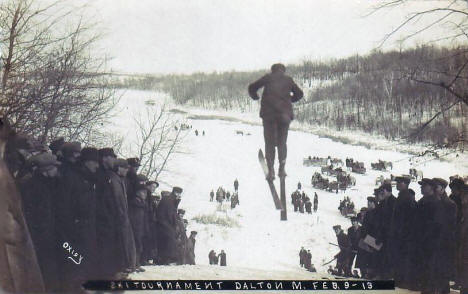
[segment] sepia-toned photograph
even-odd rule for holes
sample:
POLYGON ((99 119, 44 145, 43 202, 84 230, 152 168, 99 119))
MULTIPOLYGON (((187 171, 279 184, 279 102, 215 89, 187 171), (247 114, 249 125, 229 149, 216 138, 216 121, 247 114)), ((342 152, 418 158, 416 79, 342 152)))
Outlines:
POLYGON ((0 293, 142 293, 167 291, 177 293, 339 293, 468 294, 468 0, 0 0, 0 293))

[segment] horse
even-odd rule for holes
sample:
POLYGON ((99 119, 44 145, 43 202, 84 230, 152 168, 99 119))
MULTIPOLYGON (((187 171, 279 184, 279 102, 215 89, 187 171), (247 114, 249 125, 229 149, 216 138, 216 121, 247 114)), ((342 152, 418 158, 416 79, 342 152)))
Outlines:
POLYGON ((0 284, 5 291, 15 293, 38 292, 45 292, 44 284, 34 248, 27 225, 24 218, 22 207, 22 201, 13 178, 9 171, 4 159, 5 148, 8 141, 15 139, 16 135, 6 119, 0 117, 0 207, 0 218, 1 234, 2 238, 0 242, 0 284))

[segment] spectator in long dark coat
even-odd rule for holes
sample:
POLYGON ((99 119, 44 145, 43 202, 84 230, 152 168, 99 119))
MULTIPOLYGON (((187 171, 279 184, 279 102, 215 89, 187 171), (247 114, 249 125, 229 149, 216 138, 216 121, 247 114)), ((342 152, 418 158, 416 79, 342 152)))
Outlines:
POLYGON ((111 185, 112 182, 111 177, 116 156, 112 148, 104 148, 99 150, 100 166, 97 173, 97 201, 96 228, 97 234, 99 273, 99 278, 104 279, 112 279, 117 272, 121 271, 121 258, 118 243, 117 224, 116 220, 117 212, 116 203, 111 185))
POLYGON ((408 186, 411 180, 409 177, 403 176, 395 177, 397 184, 398 196, 396 200, 394 211, 394 241, 395 243, 393 257, 395 260, 395 279, 396 285, 400 288, 408 289, 410 287, 410 283, 415 274, 411 261, 411 254, 410 250, 414 243, 413 236, 412 226, 414 219, 416 204, 414 197, 409 191, 408 186))
MULTIPOLYGON (((457 253, 458 267, 458 280, 461 287, 460 294, 468 294, 468 217, 463 217, 460 223, 457 238, 459 241, 459 245, 457 253)), ((460 196, 462 205, 462 212, 464 216, 468 216, 468 186, 464 185, 462 191, 460 196)))
POLYGON ((300 213, 304 213, 304 203, 302 199, 302 197, 301 197, 296 201, 298 202, 299 210, 300 213))
POLYGON ((347 234, 348 236, 349 242, 350 240, 351 249, 349 253, 348 265, 348 272, 353 272, 351 270, 358 248, 359 241, 361 236, 360 235, 360 230, 359 223, 357 217, 351 217, 352 226, 348 228, 347 234))
POLYGON ((264 88, 261 101, 260 117, 263 119, 265 146, 265 156, 269 172, 267 178, 272 180, 274 176, 275 145, 278 147, 278 157, 280 165, 278 176, 285 176, 285 166, 287 154, 287 148, 286 144, 289 126, 290 123, 293 119, 293 114, 292 103, 298 101, 303 97, 303 93, 291 77, 285 75, 286 67, 281 64, 274 64, 271 68, 271 72, 248 86, 248 90, 250 97, 255 100, 259 99, 257 92, 260 88, 264 88))
POLYGON ((308 199, 305 203, 305 208, 307 213, 310 214, 312 213, 312 204, 310 200, 308 199))
MULTIPOLYGON (((377 266, 377 252, 368 246, 364 246, 362 247, 358 245, 359 247, 356 260, 355 267, 359 268, 363 277, 371 279, 375 277, 376 270, 377 266)), ((362 244, 365 237, 368 235, 375 238, 377 236, 378 220, 377 210, 375 209, 377 201, 375 197, 367 197, 368 204, 360 230, 361 239, 360 237, 360 243, 362 244)))
MULTIPOLYGON (((84 281, 95 278, 98 274, 96 269, 97 265, 96 261, 97 255, 96 208, 96 173, 99 166, 99 159, 98 150, 94 148, 84 148, 81 152, 80 160, 77 164, 74 172, 69 172, 65 174, 61 180, 60 196, 68 201, 61 201, 61 206, 59 210, 61 212, 59 222, 67 225, 67 232, 62 233, 67 243, 78 252, 79 256, 74 258, 73 262, 69 258, 64 256, 61 270, 62 276, 62 281, 66 288, 79 289, 84 281), (79 267, 75 264, 79 261, 79 267)), ((62 250, 65 256, 68 252, 62 250)))
POLYGON ((300 266, 303 267, 304 267, 305 261, 304 262, 305 258, 306 251, 303 246, 302 248, 301 246, 301 249, 299 253, 300 261, 300 266))
POLYGON ((449 281, 454 280, 455 274, 455 263, 456 241, 455 234, 457 211, 456 203, 449 199, 445 191, 448 184, 448 182, 440 178, 434 178, 433 180, 435 189, 434 190, 436 195, 441 201, 443 217, 443 221, 441 231, 441 240, 440 247, 438 251, 438 264, 441 269, 441 273, 439 277, 439 290, 443 293, 450 293, 450 288, 449 281))
POLYGON ((176 227, 178 198, 180 201, 180 196, 182 192, 182 189, 178 187, 174 187, 172 193, 165 191, 161 192, 161 200, 158 206, 157 212, 158 222, 158 251, 161 264, 166 265, 177 261, 176 227))
POLYGON ((190 236, 187 241, 186 250, 186 263, 190 265, 195 265, 195 251, 194 253, 195 247, 197 231, 191 231, 190 236))
POLYGON ((55 291, 59 290, 59 273, 58 262, 60 245, 58 246, 55 232, 56 228, 55 202, 58 196, 58 184, 57 179, 58 171, 57 167, 60 163, 53 154, 46 153, 31 157, 28 161, 32 163, 37 168, 32 177, 19 185, 20 190, 23 202, 23 209, 25 218, 34 246, 39 266, 40 267, 46 291, 55 291))
POLYGON ((210 193, 210 202, 213 202, 214 197, 214 193, 213 189, 210 193))
POLYGON ((308 250, 305 252, 304 261, 304 266, 307 270, 311 270, 312 266, 311 260, 312 258, 312 254, 311 256, 310 250, 308 250))
MULTIPOLYGON (((438 277, 441 275, 440 268, 437 264, 439 245, 441 241, 443 222, 443 209, 440 201, 434 192, 435 186, 433 180, 424 178, 418 182, 421 186, 421 192, 423 196, 417 203, 416 214, 416 226, 415 231, 417 243, 413 246, 416 259, 415 263, 418 267, 418 278, 416 282, 420 281, 420 286, 415 286, 423 292, 432 293, 438 291, 438 277)), ((416 288, 413 284, 412 289, 416 288)))
POLYGON ((145 233, 143 239, 143 249, 141 261, 141 265, 149 265, 149 260, 153 260, 153 264, 157 258, 157 221, 156 212, 157 206, 155 196, 153 196, 159 186, 159 183, 155 181, 149 181, 146 183, 147 193, 146 203, 145 220, 145 233))
POLYGON ((136 187, 139 183, 137 172, 140 165, 139 159, 137 158, 128 158, 127 160, 126 158, 128 165, 128 171, 125 180, 126 189, 128 201, 130 203, 136 197, 136 193, 135 189, 136 187))
POLYGON ((237 179, 235 179, 234 184, 234 190, 237 192, 238 191, 239 183, 237 179))
POLYGON ((128 162, 124 159, 116 159, 114 166, 114 172, 110 174, 112 194, 116 204, 116 217, 118 244, 120 251, 118 258, 122 258, 120 269, 121 270, 127 273, 133 272, 136 268, 136 251, 132 228, 128 214, 128 203, 125 183, 125 179, 128 169, 128 162))
POLYGON ((219 261, 220 266, 225 266, 227 265, 226 258, 226 254, 223 249, 222 251, 221 249, 221 253, 218 255, 219 261))
POLYGON ((217 261, 215 264, 216 252, 213 250, 212 249, 209 253, 208 258, 209 256, 209 263, 210 265, 217 264, 217 261))
POLYGON ((147 195, 147 189, 145 185, 134 185, 135 197, 129 202, 128 213, 129 217, 132 227, 133 234, 135 242, 136 256, 136 271, 141 272, 146 271, 141 267, 143 260, 142 262, 143 244, 143 239, 148 230, 147 225, 145 221, 145 215, 147 203, 146 199, 147 195))
POLYGON ((177 254, 177 264, 181 265, 185 264, 187 236, 186 233, 186 228, 184 224, 184 220, 185 210, 182 209, 178 209, 178 213, 176 221, 176 232, 177 254))
POLYGON ((314 212, 317 212, 318 208, 318 196, 316 192, 315 191, 314 200, 314 212))
POLYGON ((380 200, 376 209, 379 216, 378 227, 377 231, 376 242, 383 244, 383 245, 378 254, 380 259, 378 273, 381 278, 393 278, 394 256, 395 249, 394 248, 395 244, 394 235, 394 209, 396 201, 396 197, 392 193, 392 186, 388 183, 384 183, 380 188, 380 200))
POLYGON ((338 273, 338 275, 350 276, 351 274, 348 270, 347 266, 349 258, 349 254, 351 246, 348 237, 343 231, 339 225, 334 225, 333 228, 337 237, 337 240, 340 251, 339 253, 335 255, 337 261, 336 266, 338 273))
MULTIPOLYGON (((449 186, 451 190, 451 194, 449 198, 456 203, 457 207, 457 218, 455 232, 456 237, 457 235, 456 242, 456 253, 458 253, 460 249, 461 241, 459 237, 461 232, 462 223, 468 217, 464 217, 463 211, 462 200, 463 195, 465 187, 466 187, 462 179, 455 178, 450 182, 449 186)), ((460 284, 460 279, 458 278, 460 269, 461 262, 461 258, 456 258, 456 275, 455 280, 458 285, 460 284)))

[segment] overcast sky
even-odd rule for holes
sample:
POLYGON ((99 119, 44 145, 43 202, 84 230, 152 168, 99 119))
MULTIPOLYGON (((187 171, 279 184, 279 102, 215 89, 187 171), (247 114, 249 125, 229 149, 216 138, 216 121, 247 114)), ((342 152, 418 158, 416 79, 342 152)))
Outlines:
MULTIPOLYGON (((102 44, 104 48, 113 58, 110 64, 113 70, 121 72, 160 73, 189 73, 199 71, 210 72, 214 71, 264 69, 276 62, 299 62, 305 58, 315 59, 347 56, 357 53, 364 54, 376 47, 385 35, 402 22, 409 11, 435 5, 436 1, 415 1, 409 6, 403 8, 382 11, 368 17, 364 17, 379 0, 124 0, 92 0, 91 4, 107 34, 102 44)), ((418 42, 423 42, 425 37, 419 35, 418 42)))

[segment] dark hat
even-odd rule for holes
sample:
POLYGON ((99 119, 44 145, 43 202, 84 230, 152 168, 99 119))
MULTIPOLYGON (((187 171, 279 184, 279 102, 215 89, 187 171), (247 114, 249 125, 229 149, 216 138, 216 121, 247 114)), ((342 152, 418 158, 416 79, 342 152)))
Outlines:
MULTIPOLYGON (((145 182, 145 184, 148 180, 148 179, 145 175, 141 174, 138 174, 137 177, 137 181, 140 182, 145 182)), ((130 164, 129 166, 131 166, 130 164)))
POLYGON ((364 212, 368 210, 368 208, 367 207, 363 207, 359 210, 362 212, 364 212))
POLYGON ((448 183, 447 181, 441 178, 433 178, 432 180, 434 183, 434 185, 439 185, 443 187, 445 189, 447 187, 448 183))
POLYGON ((367 196, 367 201, 371 202, 375 202, 373 203, 377 202, 377 201, 376 197, 369 196, 368 198, 367 196))
POLYGON ((285 71, 286 69, 286 68, 283 64, 279 63, 275 63, 277 64, 273 64, 271 67, 271 71, 274 72, 278 71, 279 70, 285 71))
POLYGON ((339 225, 335 225, 334 227, 333 225, 333 230, 340 229, 341 231, 341 226, 339 225))
POLYGON ((380 188, 382 191, 385 190, 391 192, 392 190, 392 185, 389 183, 383 183, 380 187, 380 188))
POLYGON ((161 197, 165 197, 170 196, 171 193, 168 191, 162 191, 161 193, 161 197))
POLYGON ((57 159, 56 156, 50 153, 42 153, 30 157, 28 160, 30 164, 39 168, 45 168, 53 166, 57 166, 61 164, 57 159))
POLYGON ((127 158, 127 163, 128 161, 129 166, 134 167, 138 167, 140 166, 140 162, 139 158, 127 158))
POLYGON ((350 219, 351 222, 357 222, 358 220, 358 218, 356 216, 352 216, 350 219))
POLYGON ((94 161, 99 162, 99 153, 97 149, 92 147, 86 147, 81 150, 81 159, 83 162, 88 161, 94 161))
POLYGON ((462 179, 458 178, 454 178, 450 183, 449 186, 451 189, 460 189, 464 187, 465 185, 464 181, 462 179))
POLYGON ((114 165, 115 168, 121 167, 123 168, 127 168, 129 167, 127 161, 124 159, 119 158, 115 160, 114 165))
POLYGON ((428 178, 422 178, 424 179, 420 179, 422 180, 417 183, 420 185, 425 185, 423 184, 434 186, 435 184, 433 180, 428 178))
POLYGON ((411 182, 411 178, 405 175, 401 175, 403 176, 399 176, 395 177, 395 181, 398 182, 402 182, 406 184, 409 184, 411 182))
POLYGON ((146 184, 148 186, 154 184, 156 184, 157 187, 159 187, 159 183, 156 181, 147 181, 146 184))
POLYGON ((50 150, 54 153, 58 153, 56 152, 59 151, 65 142, 63 137, 61 137, 51 142, 49 145, 50 150))
POLYGON ((78 153, 81 152, 81 143, 79 142, 65 142, 60 149, 65 157, 67 157, 72 156, 74 152, 78 153))
POLYGON ((192 235, 196 235, 197 233, 197 231, 191 231, 190 234, 192 235))
POLYGON ((382 192, 381 186, 378 188, 374 189, 374 191, 373 195, 377 196, 378 193, 382 192))
POLYGON ((182 193, 183 191, 183 189, 179 187, 173 187, 172 193, 182 193))
POLYGON ((117 157, 114 152, 113 148, 101 148, 103 149, 99 149, 99 157, 102 158, 108 156, 114 157, 115 158, 117 157))
POLYGON ((185 214, 185 210, 183 209, 178 209, 177 212, 179 214, 185 214))

